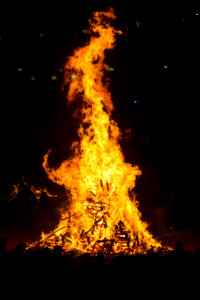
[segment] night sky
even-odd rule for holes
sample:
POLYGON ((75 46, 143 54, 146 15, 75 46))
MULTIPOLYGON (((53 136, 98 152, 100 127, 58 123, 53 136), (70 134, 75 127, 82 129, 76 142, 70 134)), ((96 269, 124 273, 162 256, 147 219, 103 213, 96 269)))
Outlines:
POLYGON ((137 181, 136 192, 143 218, 150 223, 150 228, 155 235, 160 236, 182 231, 192 230, 199 234, 200 230, 198 181, 199 157, 199 76, 200 68, 199 47, 200 27, 200 8, 191 5, 179 6, 168 5, 156 6, 136 5, 123 0, 118 6, 115 1, 103 1, 89 5, 87 1, 81 4, 66 3, 49 7, 33 4, 26 7, 18 5, 2 8, 0 22, 0 114, 1 143, 0 154, 0 236, 6 236, 10 244, 20 241, 30 241, 38 238, 42 230, 51 231, 59 221, 58 208, 66 205, 67 201, 64 189, 48 180, 42 166, 43 156, 51 147, 52 151, 50 164, 55 167, 70 155, 69 147, 76 138, 76 132, 78 125, 72 116, 76 105, 67 106, 66 101, 67 90, 62 91, 62 87, 64 75, 63 71, 67 56, 71 55, 74 49, 88 41, 88 20, 96 10, 106 10, 106 6, 113 6, 117 19, 115 23, 116 28, 122 30, 124 34, 118 37, 115 49, 107 53, 107 62, 112 69, 110 73, 110 88, 115 109, 113 115, 124 135, 121 145, 127 162, 140 166, 143 174, 137 181), (28 185, 48 189, 50 193, 59 195, 56 197, 49 197, 44 193, 39 201, 30 191, 27 186, 23 187, 17 198, 11 199, 10 194, 23 177, 28 185), (126 133, 130 127, 133 135, 126 133))

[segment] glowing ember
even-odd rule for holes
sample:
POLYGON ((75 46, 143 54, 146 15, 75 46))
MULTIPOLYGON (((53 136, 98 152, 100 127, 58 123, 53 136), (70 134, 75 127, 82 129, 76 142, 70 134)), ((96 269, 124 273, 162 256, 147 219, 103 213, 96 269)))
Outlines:
POLYGON ((162 245, 152 237, 147 228, 147 224, 141 220, 141 214, 138 209, 138 205, 133 190, 135 186, 136 177, 142 173, 137 166, 133 166, 125 161, 119 142, 120 132, 116 122, 111 118, 111 114, 114 109, 107 83, 104 77, 104 71, 109 71, 109 66, 104 62, 105 56, 105 50, 112 49, 115 43, 115 35, 123 33, 114 29, 109 22, 116 18, 112 9, 106 12, 97 12, 93 13, 93 19, 89 20, 90 26, 89 32, 91 36, 89 43, 73 52, 73 56, 69 57, 65 69, 65 82, 69 87, 67 98, 69 103, 77 99, 82 98, 81 116, 82 120, 78 131, 79 141, 72 143, 73 156, 64 162, 56 169, 50 168, 48 164, 48 152, 44 157, 43 166, 50 179, 70 191, 70 207, 64 212, 57 228, 52 232, 47 234, 43 233, 40 242, 35 244, 52 246, 60 245, 67 251, 75 249, 82 252, 126 253, 145 252, 152 247, 158 248, 162 245))

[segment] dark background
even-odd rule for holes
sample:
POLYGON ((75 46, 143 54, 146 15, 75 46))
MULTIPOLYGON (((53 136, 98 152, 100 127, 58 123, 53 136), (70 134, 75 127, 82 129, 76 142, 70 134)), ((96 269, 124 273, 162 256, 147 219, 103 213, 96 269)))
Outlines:
POLYGON ((76 135, 77 124, 72 116, 75 106, 66 104, 66 90, 62 91, 64 75, 63 71, 67 56, 71 55, 74 49, 88 41, 88 20, 96 10, 106 10, 106 6, 113 6, 117 17, 115 24, 116 28, 122 30, 124 34, 118 37, 115 49, 107 53, 107 63, 115 69, 110 74, 110 89, 115 108, 113 116, 125 136, 121 143, 127 161, 140 166, 143 174, 137 181, 135 189, 144 221, 150 222, 150 228, 153 233, 170 243, 174 236, 193 246, 193 239, 196 246, 199 242, 200 223, 199 212, 199 142, 199 79, 200 61, 199 57, 200 9, 195 5, 157 5, 136 4, 126 1, 120 3, 109 1, 98 2, 91 4, 87 3, 57 2, 53 5, 31 3, 26 6, 18 4, 1 7, 0 30, 0 128, 1 132, 0 171, 0 235, 6 236, 10 245, 20 241, 31 241, 38 238, 42 230, 47 232, 53 229, 59 220, 59 212, 56 208, 66 206, 66 197, 64 189, 49 181, 42 167, 43 156, 51 147, 52 151, 50 164, 56 166, 70 155, 69 148, 76 135), (11 200, 10 194, 13 190, 13 186, 22 181, 22 176, 28 184, 43 188, 47 187, 50 192, 59 196, 51 198, 44 193, 39 201, 25 185, 18 196, 11 200), (127 132, 128 127, 132 129, 132 138, 127 132))

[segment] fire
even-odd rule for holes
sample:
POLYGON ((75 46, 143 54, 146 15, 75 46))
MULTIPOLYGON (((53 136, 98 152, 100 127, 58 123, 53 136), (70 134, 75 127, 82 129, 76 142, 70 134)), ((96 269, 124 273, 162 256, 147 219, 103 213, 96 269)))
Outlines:
POLYGON ((89 31, 91 35, 90 40, 86 45, 75 50, 73 55, 69 57, 65 67, 65 82, 68 86, 68 104, 80 98, 82 102, 81 111, 81 122, 78 132, 79 140, 72 143, 73 156, 65 161, 56 169, 50 167, 48 163, 49 151, 44 157, 43 166, 50 180, 64 186, 66 190, 70 192, 70 207, 63 211, 61 221, 55 230, 47 235, 43 233, 39 244, 48 244, 51 248, 55 245, 60 245, 67 251, 74 249, 83 252, 131 253, 140 252, 144 253, 152 247, 157 248, 162 246, 148 230, 148 224, 142 221, 137 202, 133 191, 137 176, 141 175, 141 171, 138 166, 134 166, 126 162, 119 143, 120 131, 117 124, 111 117, 114 107, 108 87, 108 83, 105 79, 105 72, 109 71, 109 67, 105 62, 105 50, 111 50, 115 46, 116 34, 123 34, 109 24, 116 18, 112 8, 105 12, 93 12, 93 18, 89 21, 90 27, 89 31))

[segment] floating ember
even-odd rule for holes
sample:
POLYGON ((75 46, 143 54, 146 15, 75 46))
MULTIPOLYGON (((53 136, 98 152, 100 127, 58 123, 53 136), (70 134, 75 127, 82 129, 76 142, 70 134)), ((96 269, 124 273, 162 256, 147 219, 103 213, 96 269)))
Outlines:
POLYGON ((134 166, 126 162, 119 143, 120 133, 117 123, 110 117, 114 108, 104 72, 109 72, 109 67, 105 62, 105 50, 113 49, 115 42, 115 36, 122 33, 110 25, 111 21, 116 18, 112 8, 105 12, 93 12, 93 18, 89 21, 90 27, 89 32, 91 36, 89 41, 86 45, 75 50, 73 56, 69 57, 65 67, 65 82, 68 86, 68 103, 78 99, 82 100, 81 111, 81 122, 78 132, 79 140, 72 144, 73 155, 65 161, 56 169, 50 168, 48 163, 49 151, 44 157, 43 166, 50 180, 65 187, 70 193, 70 206, 62 215, 59 225, 55 230, 47 234, 42 233, 41 240, 31 246, 48 246, 52 248, 56 245, 60 245, 67 251, 76 250, 82 252, 98 253, 97 252, 120 254, 118 253, 133 253, 137 252, 144 253, 151 248, 158 249, 161 245, 148 230, 148 224, 141 220, 141 214, 138 209, 138 203, 135 198, 134 189, 137 176, 141 175, 141 171, 138 166, 134 166))

